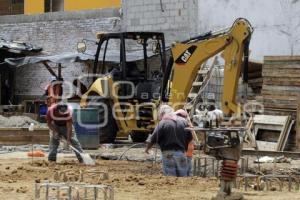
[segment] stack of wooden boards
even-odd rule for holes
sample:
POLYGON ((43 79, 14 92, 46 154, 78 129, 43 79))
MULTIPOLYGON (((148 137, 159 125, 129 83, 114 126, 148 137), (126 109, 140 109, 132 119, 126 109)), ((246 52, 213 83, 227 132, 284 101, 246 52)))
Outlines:
POLYGON ((263 103, 265 110, 265 114, 284 115, 292 115, 293 119, 297 118, 296 117, 297 105, 297 97, 300 93, 300 56, 265 56, 262 73, 263 79, 263 83, 261 95, 262 95, 259 101, 263 103))
POLYGON ((249 61, 248 78, 248 83, 249 87, 251 87, 255 95, 256 94, 260 94, 261 92, 263 82, 262 73, 262 63, 257 61, 251 60, 249 61))

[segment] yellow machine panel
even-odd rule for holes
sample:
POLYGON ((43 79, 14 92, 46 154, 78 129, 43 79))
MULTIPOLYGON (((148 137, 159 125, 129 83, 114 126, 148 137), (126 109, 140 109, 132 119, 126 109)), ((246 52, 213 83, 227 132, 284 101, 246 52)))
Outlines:
POLYGON ((121 0, 76 0, 76 3, 74 3, 74 0, 64 0, 64 10, 67 11, 86 10, 90 9, 109 8, 113 8, 120 7, 121 5, 121 0))
POLYGON ((45 12, 45 8, 44 4, 45 4, 44 0, 25 0, 24 3, 24 14, 40 14, 45 12))

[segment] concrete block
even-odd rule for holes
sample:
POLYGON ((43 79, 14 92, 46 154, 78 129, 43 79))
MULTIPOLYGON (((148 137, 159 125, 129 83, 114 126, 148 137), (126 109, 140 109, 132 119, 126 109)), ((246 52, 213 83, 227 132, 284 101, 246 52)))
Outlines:
POLYGON ((145 28, 142 30, 147 31, 153 31, 153 26, 151 25, 147 25, 143 27, 145 28))
POLYGON ((156 9, 156 5, 155 4, 151 4, 146 6, 148 12, 149 11, 155 11, 156 9))
POLYGON ((177 5, 173 3, 164 4, 166 5, 166 10, 171 10, 175 9, 175 5, 177 5))
POLYGON ((159 24, 166 23, 166 19, 161 17, 162 18, 157 18, 157 24, 159 24))
POLYGON ((174 9, 183 9, 184 7, 183 6, 183 2, 179 2, 175 4, 174 9))
POLYGON ((143 18, 151 18, 152 17, 152 13, 150 12, 144 12, 143 14, 143 18))
POLYGON ((140 20, 140 24, 142 25, 146 25, 149 24, 149 20, 151 19, 144 18, 140 20))
POLYGON ((160 29, 164 30, 168 30, 170 28, 170 24, 169 23, 166 23, 159 25, 160 29))
POLYGON ((168 15, 172 17, 179 16, 178 10, 171 10, 169 12, 171 13, 168 15))
POLYGON ((136 18, 130 20, 130 25, 133 26, 138 26, 142 23, 140 23, 140 19, 136 18))

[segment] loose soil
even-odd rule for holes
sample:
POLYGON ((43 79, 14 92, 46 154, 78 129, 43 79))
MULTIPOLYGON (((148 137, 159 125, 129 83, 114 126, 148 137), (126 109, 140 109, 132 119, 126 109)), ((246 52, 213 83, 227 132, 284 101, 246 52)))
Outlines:
MULTIPOLYGON (((178 200, 209 200, 215 195, 218 188, 218 181, 214 178, 205 178, 193 177, 187 178, 165 177, 161 175, 161 168, 159 164, 154 165, 150 162, 118 161, 98 160, 95 167, 79 165, 74 158, 68 158, 60 159, 58 164, 50 164, 44 160, 36 160, 32 162, 30 158, 24 159, 16 158, 12 155, 9 156, 5 155, 0 155, 0 195, 1 199, 10 200, 34 200, 34 187, 36 182, 42 182, 46 180, 53 181, 55 172, 67 170, 70 172, 70 177, 74 174, 74 180, 79 170, 89 170, 94 169, 108 172, 109 176, 107 180, 100 181, 104 184, 112 185, 115 190, 115 200, 178 200)), ((270 192, 254 191, 237 191, 243 192, 245 199, 254 200, 285 200, 300 199, 300 192, 289 192, 285 190, 284 192, 274 191, 270 192)), ((92 184, 96 180, 90 180, 92 184)))

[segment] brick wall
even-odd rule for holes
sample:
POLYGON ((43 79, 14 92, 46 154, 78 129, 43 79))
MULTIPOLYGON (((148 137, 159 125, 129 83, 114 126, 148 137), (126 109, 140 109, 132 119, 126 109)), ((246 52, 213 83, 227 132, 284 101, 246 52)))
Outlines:
MULTIPOLYGON (((29 16, 24 15, 11 17, 11 16, 0 17, 0 38, 4 38, 8 40, 17 40, 26 41, 35 45, 43 47, 43 51, 48 54, 57 54, 65 52, 76 52, 76 44, 84 38, 87 39, 95 40, 96 32, 103 31, 117 31, 120 29, 119 18, 119 14, 118 10, 112 9, 105 9, 105 10, 73 12, 69 13, 51 13, 39 15, 29 16)), ((43 93, 43 89, 49 80, 50 74, 42 64, 19 67, 16 71, 16 75, 15 94, 18 99, 23 96, 30 99, 30 96, 38 96, 43 93)), ((73 63, 69 64, 63 64, 63 69, 62 73, 66 81, 71 81, 77 76, 87 72, 92 69, 81 63, 73 63)), ((88 44, 92 46, 94 44, 88 44)))
POLYGON ((122 10, 123 16, 122 29, 125 31, 160 31, 165 33, 167 44, 169 44, 174 41, 178 41, 187 39, 197 33, 198 25, 197 21, 198 19, 198 0, 122 0, 122 10))

